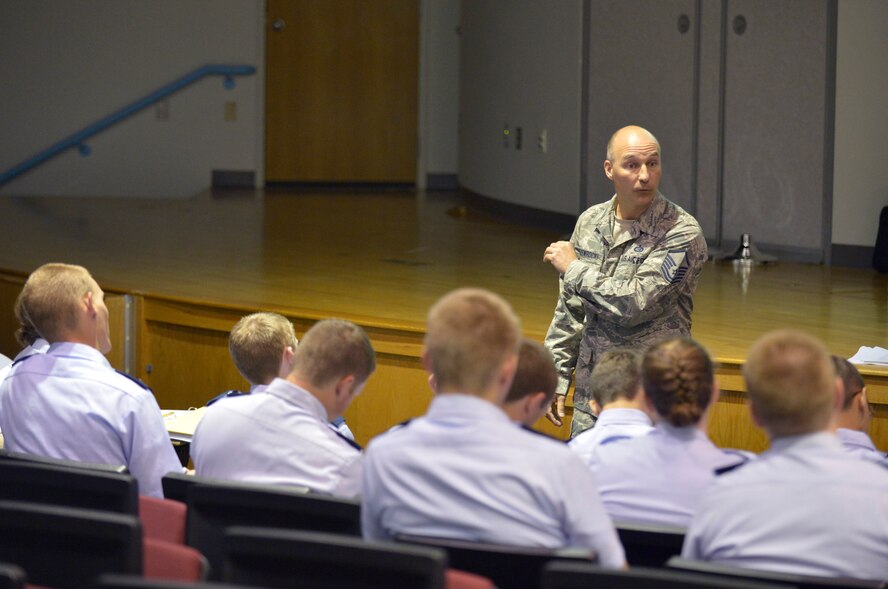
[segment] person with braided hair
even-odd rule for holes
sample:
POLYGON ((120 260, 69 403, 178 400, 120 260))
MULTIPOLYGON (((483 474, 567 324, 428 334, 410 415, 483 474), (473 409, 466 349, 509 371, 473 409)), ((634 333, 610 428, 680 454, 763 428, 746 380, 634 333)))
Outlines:
POLYGON ((599 446, 587 461, 596 478, 605 508, 615 522, 623 522, 686 527, 689 523, 703 490, 710 484, 717 474, 743 464, 748 459, 736 453, 717 448, 705 434, 710 412, 719 395, 710 356, 700 344, 688 338, 679 337, 667 339, 653 345, 644 355, 641 366, 641 381, 654 418, 655 429, 646 435, 599 446))

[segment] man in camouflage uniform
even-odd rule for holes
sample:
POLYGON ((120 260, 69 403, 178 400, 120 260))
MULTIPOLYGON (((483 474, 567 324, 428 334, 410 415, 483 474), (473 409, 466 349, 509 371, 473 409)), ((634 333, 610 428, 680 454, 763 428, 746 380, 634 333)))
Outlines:
POLYGON ((611 347, 626 346, 641 349, 662 338, 690 334, 693 294, 708 254, 701 228, 692 216, 659 193, 661 147, 655 137, 643 128, 631 126, 619 130, 609 140, 604 171, 615 187, 615 196, 608 201, 591 207, 581 214, 570 241, 553 242, 545 251, 543 260, 552 264, 560 274, 560 295, 545 343, 552 352, 559 375, 557 394, 548 414, 549 420, 560 427, 564 414, 564 402, 574 371, 576 379, 571 438, 593 426, 596 418, 590 406, 589 376, 597 357, 611 347))

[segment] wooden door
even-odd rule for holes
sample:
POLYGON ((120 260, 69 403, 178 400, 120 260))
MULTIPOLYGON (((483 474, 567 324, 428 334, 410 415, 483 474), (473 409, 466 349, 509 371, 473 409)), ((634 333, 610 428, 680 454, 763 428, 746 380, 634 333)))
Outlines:
POLYGON ((266 182, 360 182, 415 183, 416 169, 418 90, 418 0, 267 0, 266 109, 266 182))

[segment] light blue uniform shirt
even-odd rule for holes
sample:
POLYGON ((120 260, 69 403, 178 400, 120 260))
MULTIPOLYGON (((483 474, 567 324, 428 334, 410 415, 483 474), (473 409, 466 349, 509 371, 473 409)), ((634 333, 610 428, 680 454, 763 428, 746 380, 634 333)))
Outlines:
POLYGON ((836 437, 827 432, 812 434, 774 439, 770 449, 745 466, 720 477, 705 495, 688 531, 682 553, 683 557, 763 570, 808 575, 851 577, 888 580, 888 470, 865 460, 851 460, 836 437))
POLYGON ((433 399, 426 416, 376 438, 370 445, 365 458, 362 521, 364 538, 376 540, 389 539, 400 533, 492 543, 553 548, 578 547, 596 550, 601 566, 616 568, 625 564, 624 553, 613 526, 601 504, 593 477, 575 454, 559 441, 525 430, 511 421, 500 408, 480 398, 459 394, 441 394, 433 399))
MULTIPOLYGON (((22 349, 15 357, 12 361, 13 362, 17 361, 35 354, 44 354, 49 348, 49 344, 45 339, 38 338, 34 343, 22 349)), ((4 366, 0 367, 0 383, 4 380, 6 376, 12 368, 12 363, 11 363, 4 366)), ((0 366, 4 363, 0 362, 0 366)))
POLYGON ((679 428, 661 422, 647 435, 599 446, 591 456, 589 464, 596 479, 605 508, 614 521, 681 527, 687 526, 704 490, 715 478, 717 470, 742 463, 746 459, 717 448, 701 430, 694 426, 679 428))
POLYGON ((329 426, 327 412, 319 400, 309 392, 283 379, 277 378, 263 390, 256 387, 251 394, 228 398, 210 406, 196 429, 191 449, 197 476, 270 484, 304 486, 316 491, 343 497, 353 497, 360 494, 362 455, 358 449, 348 443, 329 426))
POLYGON ((838 428, 835 433, 845 449, 851 454, 857 457, 880 463, 884 463, 886 459, 886 454, 877 449, 869 436, 864 432, 843 428, 838 428))
POLYGON ((612 443, 627 438, 632 438, 645 435, 654 429, 649 416, 640 410, 629 408, 615 408, 602 410, 594 427, 582 433, 569 442, 568 446, 580 455, 583 460, 588 464, 595 449, 602 443, 612 443))
POLYGON ((36 354, 16 364, 0 386, 0 423, 8 450, 58 458, 110 465, 126 465, 137 480, 140 494, 162 497, 161 477, 171 471, 182 472, 182 467, 172 446, 154 395, 131 379, 115 371, 99 351, 87 345, 72 343, 54 343, 45 354, 36 354))

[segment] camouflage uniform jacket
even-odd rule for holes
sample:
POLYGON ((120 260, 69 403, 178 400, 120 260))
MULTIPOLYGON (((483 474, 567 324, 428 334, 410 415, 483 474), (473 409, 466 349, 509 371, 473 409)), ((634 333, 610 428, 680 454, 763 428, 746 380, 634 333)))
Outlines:
POLYGON ((622 346, 642 347, 667 336, 689 336, 691 327, 692 299, 702 268, 708 257, 706 242, 698 222, 688 213, 658 193, 651 205, 631 227, 630 238, 614 244, 613 229, 616 196, 581 213, 570 241, 579 257, 560 278, 560 295, 545 342, 553 355, 559 375, 558 394, 567 394, 572 372, 576 371, 574 406, 590 414, 588 403, 591 397, 588 385, 589 374, 597 357, 611 347, 622 346))

